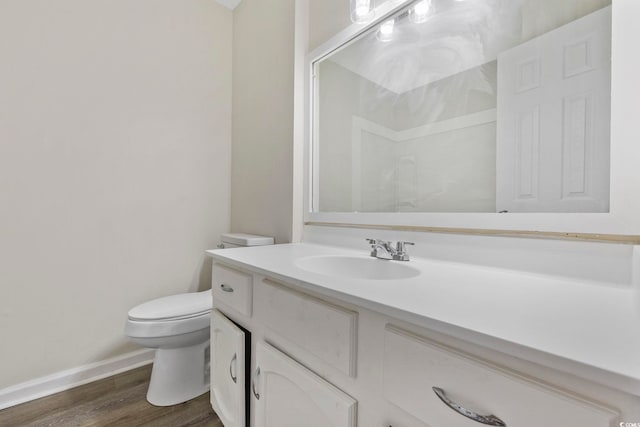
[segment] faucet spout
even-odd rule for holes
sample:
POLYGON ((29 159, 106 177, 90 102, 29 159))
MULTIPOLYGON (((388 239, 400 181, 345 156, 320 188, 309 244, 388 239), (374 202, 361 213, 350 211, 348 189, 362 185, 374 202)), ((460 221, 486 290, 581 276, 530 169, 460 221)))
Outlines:
POLYGON ((396 255, 396 251, 391 242, 378 239, 366 239, 371 246, 371 256, 376 258, 383 259, 391 260, 396 255))

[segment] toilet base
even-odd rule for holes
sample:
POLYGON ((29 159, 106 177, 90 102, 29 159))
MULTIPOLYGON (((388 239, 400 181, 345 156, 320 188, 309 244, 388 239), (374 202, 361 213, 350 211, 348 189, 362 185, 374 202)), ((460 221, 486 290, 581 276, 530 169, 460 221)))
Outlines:
POLYGON ((187 347, 173 348, 166 349, 158 348, 155 354, 149 388, 146 396, 149 403, 155 406, 169 406, 181 403, 201 395, 209 390, 209 339, 203 343, 187 347))

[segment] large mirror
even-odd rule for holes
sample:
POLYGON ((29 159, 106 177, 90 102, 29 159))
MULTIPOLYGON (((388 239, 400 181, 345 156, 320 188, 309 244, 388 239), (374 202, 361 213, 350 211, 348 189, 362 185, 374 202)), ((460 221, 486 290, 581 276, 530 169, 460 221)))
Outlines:
POLYGON ((311 212, 433 212, 520 213, 524 212, 609 213, 610 187, 611 54, 611 0, 422 0, 411 2, 354 39, 313 62, 312 165, 311 212))

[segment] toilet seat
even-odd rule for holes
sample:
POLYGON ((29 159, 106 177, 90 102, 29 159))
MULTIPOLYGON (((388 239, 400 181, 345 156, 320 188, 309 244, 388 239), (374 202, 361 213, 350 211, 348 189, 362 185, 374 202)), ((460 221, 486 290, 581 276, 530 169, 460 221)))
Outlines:
POLYGON ((156 299, 136 306, 129 311, 124 333, 131 338, 158 338, 191 333, 210 327, 210 315, 212 303, 210 290, 196 293, 178 294, 156 299))
POLYGON ((177 294, 155 299, 139 305, 128 311, 128 319, 136 321, 170 321, 190 318, 200 316, 209 313, 212 307, 211 291, 203 291, 201 292, 177 294))
POLYGON ((210 312, 196 316, 182 319, 151 321, 139 321, 128 319, 125 326, 125 335, 131 338, 156 338, 173 336, 191 333, 199 330, 208 329, 210 326, 210 312))

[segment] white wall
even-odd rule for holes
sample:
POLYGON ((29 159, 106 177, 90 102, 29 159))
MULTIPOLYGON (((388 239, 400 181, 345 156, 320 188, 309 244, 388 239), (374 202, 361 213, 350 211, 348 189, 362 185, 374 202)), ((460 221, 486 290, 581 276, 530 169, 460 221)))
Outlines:
POLYGON ((292 180, 293 173, 294 31, 294 0, 269 1, 259 0, 245 0, 234 10, 233 25, 233 136, 232 171, 232 231, 254 233, 275 237, 277 243, 289 242, 292 238, 293 185, 292 180))
POLYGON ((0 388, 134 350, 122 334, 128 308, 151 298, 206 287, 210 274, 203 255, 229 227, 231 88, 231 12, 212 0, 2 0, 0 8, 0 388))
MULTIPOLYGON (((328 60, 320 63, 316 71, 319 86, 318 107, 319 124, 324 124, 317 129, 319 142, 318 149, 318 166, 319 192, 317 209, 328 212, 349 212, 353 210, 352 202, 353 198, 351 185, 353 172, 352 163, 352 132, 354 116, 364 118, 386 127, 395 128, 394 103, 397 99, 397 95, 348 70, 335 62, 328 60)), ((367 151, 368 157, 373 162, 373 154, 367 151)), ((384 150, 378 154, 383 155, 384 150)))
POLYGON ((325 212, 393 212, 397 211, 464 212, 495 212, 495 123, 478 126, 469 124, 467 115, 496 108, 496 61, 489 63, 400 94, 389 91, 382 87, 330 60, 324 60, 317 66, 319 130, 318 167, 319 193, 317 210, 325 212), (387 133, 403 138, 377 142, 375 133, 361 132, 361 142, 352 141, 355 116, 387 128, 387 133), (437 122, 442 123, 449 119, 457 119, 459 123, 449 125, 450 130, 427 135, 418 131, 402 132, 437 122), (354 158, 356 152, 362 154, 358 159, 354 158))
POLYGON ((533 38, 548 31, 559 27, 611 4, 611 0, 563 0, 559 2, 558 0, 530 0, 523 3, 522 10, 522 31, 523 41, 533 38))

